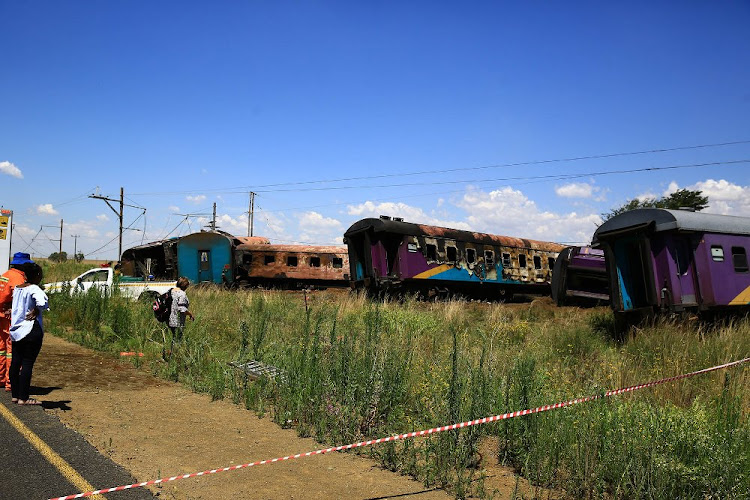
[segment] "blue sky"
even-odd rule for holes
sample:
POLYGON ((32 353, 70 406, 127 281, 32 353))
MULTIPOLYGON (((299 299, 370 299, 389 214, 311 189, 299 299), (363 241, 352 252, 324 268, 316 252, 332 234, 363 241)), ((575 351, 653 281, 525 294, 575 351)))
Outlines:
POLYGON ((76 2, 0 0, 2 78, 0 82, 0 205, 15 211, 14 249, 45 256, 57 249, 59 230, 47 227, 64 220, 63 249, 72 254, 74 233, 78 248, 91 258, 117 258, 117 219, 103 201, 87 198, 94 192, 117 199, 123 186, 127 203, 148 210, 125 209, 125 225, 140 230, 125 232, 124 247, 199 230, 208 220, 176 214, 208 214, 216 202, 220 228, 240 236, 247 233, 248 191, 256 191, 255 232, 277 242, 340 243, 343 232, 357 219, 382 214, 403 216, 406 220, 558 242, 588 242, 602 213, 636 196, 662 195, 680 187, 704 190, 714 212, 750 216, 750 163, 728 163, 750 159, 750 2, 514 2, 219 2, 76 2), (727 143, 736 144, 573 161, 531 162, 727 143), (614 174, 602 173, 655 167, 663 170, 614 174))

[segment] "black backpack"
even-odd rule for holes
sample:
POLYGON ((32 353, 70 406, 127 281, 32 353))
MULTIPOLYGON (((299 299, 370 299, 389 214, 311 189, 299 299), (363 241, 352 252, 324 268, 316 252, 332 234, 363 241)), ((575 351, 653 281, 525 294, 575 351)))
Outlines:
POLYGON ((171 313, 172 299, 171 287, 168 291, 158 296, 154 301, 152 306, 154 313, 155 318, 160 322, 164 322, 168 321, 171 313))

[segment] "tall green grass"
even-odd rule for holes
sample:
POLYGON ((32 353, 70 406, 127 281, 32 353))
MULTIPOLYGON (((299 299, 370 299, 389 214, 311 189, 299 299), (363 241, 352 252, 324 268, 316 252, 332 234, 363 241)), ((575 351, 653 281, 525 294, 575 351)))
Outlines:
MULTIPOLYGON (((323 442, 337 444, 417 430, 543 405, 711 366, 750 355, 750 323, 746 319, 713 326, 666 320, 640 329, 623 342, 613 341, 611 314, 605 310, 554 309, 544 300, 525 305, 476 304, 457 301, 436 304, 413 301, 377 302, 336 292, 313 293, 307 308, 302 294, 261 291, 228 292, 217 289, 187 290, 197 321, 187 325, 184 341, 168 354, 169 332, 154 320, 149 305, 114 297, 55 295, 47 324, 55 333, 103 351, 138 350, 148 355, 132 362, 145 364, 154 374, 184 383, 215 398, 229 397, 247 408, 323 442), (276 379, 251 380, 228 362, 259 360, 283 371, 276 379)), ((485 495, 479 443, 489 438, 497 443, 496 456, 539 487, 555 489, 571 497, 742 498, 750 491, 750 393, 746 366, 554 411, 370 448, 364 451, 391 469, 410 474, 427 484, 450 488, 458 498, 485 495)))

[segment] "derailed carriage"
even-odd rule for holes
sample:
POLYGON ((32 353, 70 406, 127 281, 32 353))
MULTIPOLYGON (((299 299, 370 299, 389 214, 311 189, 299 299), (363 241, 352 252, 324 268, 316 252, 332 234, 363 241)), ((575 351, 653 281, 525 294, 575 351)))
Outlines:
POLYGON ((709 214, 684 210, 648 209, 636 209, 611 218, 599 227, 594 235, 593 245, 603 249, 605 254, 612 308, 619 315, 633 319, 660 311, 678 312, 687 311, 706 313, 724 312, 733 310, 745 312, 750 308, 750 270, 748 266, 747 250, 750 246, 750 218, 709 214))
POLYGON ((609 284, 604 253, 601 249, 595 249, 589 246, 570 246, 561 251, 557 257, 553 271, 551 287, 552 298, 558 306, 570 305, 589 306, 595 306, 609 302, 609 284))
POLYGON ((240 286, 257 286, 287 289, 308 288, 348 287, 349 260, 346 247, 340 246, 274 245, 241 244, 235 248, 235 258, 236 264, 235 281, 240 286))
POLYGON ((350 270, 350 286, 354 289, 365 289, 375 294, 384 293, 388 294, 419 293, 426 297, 455 295, 491 299, 509 298, 515 293, 541 294, 549 295, 551 275, 555 259, 564 247, 560 244, 404 222, 400 219, 381 216, 381 219, 367 218, 354 223, 345 233, 344 240, 348 247, 350 270))

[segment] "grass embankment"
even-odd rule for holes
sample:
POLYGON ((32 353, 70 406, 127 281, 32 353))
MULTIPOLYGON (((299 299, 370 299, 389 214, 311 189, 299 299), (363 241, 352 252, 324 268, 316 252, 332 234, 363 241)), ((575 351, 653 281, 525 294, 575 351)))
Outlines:
MULTIPOLYGON (((375 303, 340 292, 316 292, 305 301, 301 294, 260 291, 232 291, 188 289, 197 322, 188 324, 184 340, 164 362, 159 362, 169 337, 155 321, 149 305, 114 298, 54 296, 47 327, 56 334, 103 351, 144 351, 146 357, 132 359, 162 377, 178 380, 217 399, 227 397, 321 442, 341 444, 543 405, 708 367, 750 355, 750 322, 745 320, 709 328, 693 322, 664 322, 639 330, 622 344, 611 340, 612 316, 607 310, 556 309, 543 300, 519 305, 462 303, 375 303), (251 381, 227 363, 256 359, 284 370, 284 377, 251 381)), ((413 475, 428 484, 449 487, 458 497, 492 495, 483 488, 479 441, 492 438, 499 458, 541 488, 553 488, 571 497, 740 498, 750 492, 750 395, 747 366, 704 375, 616 397, 544 413, 366 449, 386 467, 413 475)))

